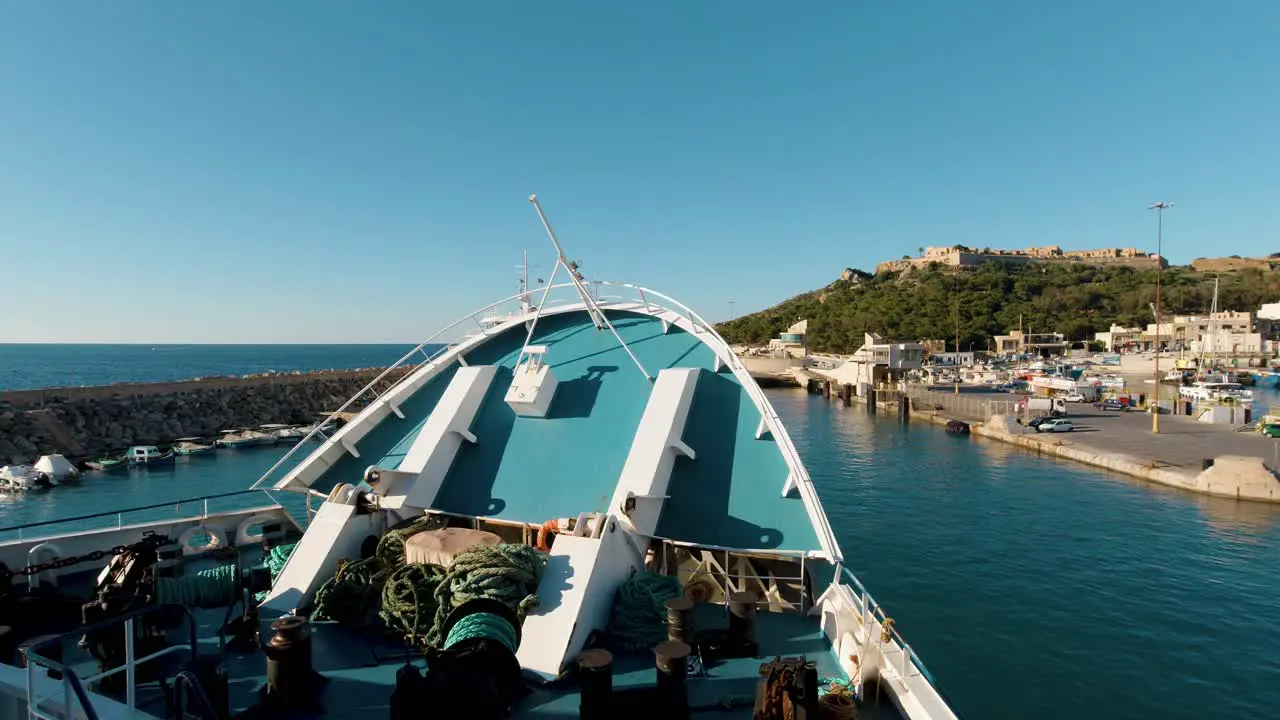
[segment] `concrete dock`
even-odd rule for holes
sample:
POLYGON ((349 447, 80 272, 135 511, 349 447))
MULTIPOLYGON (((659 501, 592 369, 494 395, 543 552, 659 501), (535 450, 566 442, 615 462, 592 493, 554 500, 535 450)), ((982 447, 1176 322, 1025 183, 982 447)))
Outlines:
MULTIPOLYGON (((1280 480, 1273 469, 1280 467, 1280 442, 1253 432, 1238 432, 1230 425, 1201 423, 1184 416, 1161 415, 1161 433, 1152 433, 1152 416, 1144 412, 1100 411, 1085 403, 1069 404, 1067 417, 1078 429, 1062 433, 1039 433, 1016 422, 1011 415, 986 412, 1006 405, 1010 396, 990 393, 963 392, 958 394, 912 390, 910 418, 943 424, 956 418, 970 424, 972 435, 1015 445, 1035 453, 1072 460, 1196 493, 1246 500, 1280 503, 1280 480)), ((876 399, 884 411, 894 412, 899 395, 896 391, 881 391, 876 399)), ((829 395, 834 399, 843 396, 845 389, 835 388, 829 395)), ((850 400, 866 404, 867 398, 853 396, 850 400)))

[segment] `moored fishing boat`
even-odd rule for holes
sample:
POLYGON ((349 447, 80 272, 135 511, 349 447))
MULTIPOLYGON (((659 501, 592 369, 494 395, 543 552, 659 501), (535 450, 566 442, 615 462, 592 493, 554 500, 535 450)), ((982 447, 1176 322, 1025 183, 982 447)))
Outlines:
POLYGON ((104 457, 84 462, 85 466, 90 469, 102 472, 110 472, 120 470, 127 468, 129 463, 125 457, 121 456, 116 456, 112 457, 104 457))
POLYGON ((275 444, 275 438, 271 435, 252 429, 242 429, 240 430, 226 430, 216 442, 216 446, 232 449, 275 444))
POLYGON ((172 450, 162 451, 156 446, 144 445, 142 446, 133 446, 127 449, 125 457, 131 465, 155 465, 173 461, 176 453, 172 450))
POLYGON ((216 449, 216 443, 199 442, 202 438, 194 437, 178 438, 172 448, 176 454, 184 456, 195 456, 212 454, 216 449))
POLYGON ((265 424, 261 426, 261 431, 266 434, 271 436, 276 443, 281 444, 287 444, 296 443, 302 440, 306 434, 301 429, 285 424, 265 424))
POLYGON ((252 487, 326 498, 284 564, 271 567, 264 597, 236 616, 226 604, 263 588, 262 573, 243 572, 265 540, 277 558, 280 518, 137 525, 165 536, 71 535, 0 543, 0 562, 60 580, 74 574, 56 558, 110 543, 132 542, 91 590, 114 601, 83 614, 104 624, 82 628, 79 615, 25 651, 29 671, 0 672, 0 684, 26 696, 29 708, 54 698, 92 708, 95 716, 134 714, 145 701, 195 714, 191 697, 215 697, 253 717, 407 717, 425 710, 467 718, 658 717, 782 718, 819 716, 825 705, 876 705, 879 716, 948 720, 956 716, 889 616, 849 570, 806 468, 770 402, 714 327, 685 305, 655 290, 625 283, 587 282, 551 234, 557 262, 545 288, 492 304, 450 325, 409 353, 335 411, 355 416, 318 445, 298 444, 252 487), (171 684, 194 689, 182 695, 146 694, 131 669, 142 656, 196 649, 195 628, 220 629, 231 616, 243 617, 224 628, 236 654, 216 654, 171 684), (239 555, 220 586, 200 568, 210 546, 239 555), (92 654, 73 660, 48 649, 74 647, 81 637, 92 654), (150 597, 187 598, 186 609, 145 604, 150 597), (186 629, 191 639, 166 643, 164 630, 186 629), (118 669, 124 681, 100 682, 98 673, 118 669), (144 628, 151 646, 134 648, 137 626, 144 628), (480 317, 507 317, 485 328, 474 322, 480 317), (390 384, 390 372, 410 368, 390 384), (423 350, 452 339, 434 354, 423 350))

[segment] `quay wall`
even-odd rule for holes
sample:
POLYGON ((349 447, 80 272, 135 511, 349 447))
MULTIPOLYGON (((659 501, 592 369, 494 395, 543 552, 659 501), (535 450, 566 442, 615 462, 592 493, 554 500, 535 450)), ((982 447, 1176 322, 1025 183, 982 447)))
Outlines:
MULTIPOLYGON (((1280 477, 1259 457, 1225 454, 1217 455, 1210 467, 1198 471, 1143 461, 1137 458, 1084 443, 1075 438, 1068 442, 1056 434, 1042 435, 1013 420, 1012 416, 996 413, 981 420, 909 397, 911 418, 945 425, 954 418, 969 424, 971 435, 1018 446, 1039 454, 1065 459, 1121 473, 1148 481, 1205 495, 1261 502, 1280 503, 1280 477)), ((891 412, 896 409, 901 395, 890 390, 876 404, 891 412)), ((844 397, 845 390, 828 379, 822 392, 831 398, 844 397)), ((850 392, 844 404, 866 404, 869 399, 850 392)), ((960 409, 973 407, 961 404, 960 409)))
MULTIPOLYGON (((190 381, 0 392, 0 464, 32 462, 41 455, 57 452, 72 458, 99 456, 137 444, 163 444, 187 436, 209 437, 227 429, 253 427, 268 423, 308 424, 316 421, 321 414, 338 408, 382 372, 380 368, 362 370, 197 379, 190 381)), ((379 392, 400 378, 408 368, 394 372, 380 382, 379 392)))

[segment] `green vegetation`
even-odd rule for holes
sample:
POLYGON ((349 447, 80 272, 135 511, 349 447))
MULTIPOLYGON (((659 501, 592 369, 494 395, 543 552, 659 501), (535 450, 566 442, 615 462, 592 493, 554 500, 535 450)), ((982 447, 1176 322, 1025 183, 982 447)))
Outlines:
MULTIPOLYGON (((875 332, 892 339, 946 339, 949 348, 954 349, 958 315, 960 348, 985 349, 993 336, 1022 326, 1028 332, 1061 332, 1070 340, 1088 340, 1094 332, 1107 330, 1113 323, 1129 327, 1152 323, 1150 304, 1155 302, 1156 271, 1119 266, 1095 267, 1077 263, 1029 264, 1015 267, 990 261, 977 268, 960 270, 936 265, 903 273, 886 273, 854 282, 838 281, 824 289, 799 295, 769 309, 720 324, 717 328, 730 343, 764 344, 799 319, 808 319, 808 346, 817 352, 852 352, 862 345, 864 332, 875 332)), ((1163 312, 1171 314, 1206 313, 1211 305, 1214 277, 1220 278, 1219 307, 1223 310, 1256 310, 1261 303, 1280 300, 1280 273, 1253 269, 1227 273, 1198 273, 1182 266, 1164 269, 1163 312)))

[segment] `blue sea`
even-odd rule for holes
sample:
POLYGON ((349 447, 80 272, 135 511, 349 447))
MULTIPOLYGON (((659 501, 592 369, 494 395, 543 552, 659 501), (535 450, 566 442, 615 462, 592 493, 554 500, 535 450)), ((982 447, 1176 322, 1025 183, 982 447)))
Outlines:
MULTIPOLYGON (((900 423, 890 415, 875 416, 795 390, 771 390, 769 395, 809 468, 848 564, 885 607, 963 717, 1054 720, 1151 718, 1190 720, 1275 717, 1280 703, 1280 506, 1196 496, 980 439, 951 436, 927 422, 900 423)), ((98 370, 88 375, 27 366, 22 374, 34 385, 161 379, 246 372, 387 364, 406 350, 398 346, 191 346, 157 351, 134 346, 46 346, 65 369, 77 353, 98 370), (198 359, 190 365, 150 360, 150 353, 198 359)), ((148 503, 174 503, 187 497, 244 489, 285 452, 284 448, 262 448, 187 459, 169 468, 139 469, 117 475, 89 474, 78 484, 46 493, 0 499, 0 541, 14 536, 5 527, 148 503)), ((189 514, 197 504, 148 510, 125 521, 161 514, 189 514)), ((71 523, 26 531, 34 535, 79 527, 71 523)), ((301 498, 293 495, 286 505, 301 516, 301 498)), ((0 357, 14 357, 9 346, 0 348, 0 357)))
POLYGON ((367 345, 205 345, 67 344, 0 344, 0 391, 8 390, 105 385, 118 383, 175 381, 201 377, 254 374, 272 371, 281 372, 384 367, 394 363, 415 347, 407 344, 367 345))

